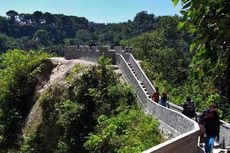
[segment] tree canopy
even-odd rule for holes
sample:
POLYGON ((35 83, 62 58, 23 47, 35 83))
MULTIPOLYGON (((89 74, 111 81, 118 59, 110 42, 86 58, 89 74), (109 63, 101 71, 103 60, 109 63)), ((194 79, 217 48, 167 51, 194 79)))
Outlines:
MULTIPOLYGON (((172 20, 170 16, 160 16, 158 17, 153 14, 149 14, 145 11, 140 12, 136 15, 132 21, 130 20, 126 22, 120 23, 110 23, 106 24, 102 23, 96 23, 88 21, 86 18, 73 16, 68 16, 61 14, 52 14, 48 12, 35 11, 35 12, 31 14, 25 13, 19 13, 13 10, 7 11, 7 17, 0 17, 0 33, 8 38, 12 38, 15 43, 17 47, 25 50, 36 49, 43 49, 49 52, 55 52, 59 54, 63 54, 63 46, 72 44, 75 45, 88 45, 92 42, 98 45, 106 45, 110 44, 111 46, 120 45, 120 41, 132 38, 142 33, 154 30, 157 28, 164 28, 161 22, 170 23, 163 20, 172 20), (40 33, 46 31, 48 36, 44 40, 40 39, 39 42, 37 38, 38 33, 42 34, 40 33), (36 35, 37 39, 34 39, 36 35)), ((5 52, 9 48, 13 47, 7 44, 7 43, 0 47, 0 51, 5 52)), ((173 24, 177 24, 174 21, 173 24)), ((171 26, 168 23, 167 26, 171 26)))
MULTIPOLYGON (((181 0, 182 6, 181 12, 183 16, 183 20, 179 23, 178 27, 181 28, 188 27, 190 34, 194 37, 193 41, 190 46, 190 51, 195 53, 191 66, 193 69, 193 75, 203 80, 208 80, 212 82, 218 91, 221 96, 223 96, 222 102, 219 102, 220 107, 227 113, 230 105, 230 84, 229 80, 230 76, 230 11, 230 2, 227 0, 210 0, 206 1, 198 0, 181 0)), ((175 6, 180 1, 178 0, 173 0, 175 6)))

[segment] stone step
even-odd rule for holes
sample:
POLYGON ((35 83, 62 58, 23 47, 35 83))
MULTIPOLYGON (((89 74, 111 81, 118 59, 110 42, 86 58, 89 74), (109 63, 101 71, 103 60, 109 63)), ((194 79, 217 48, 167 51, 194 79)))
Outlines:
POLYGON ((144 88, 145 88, 145 85, 143 84, 140 85, 144 88))

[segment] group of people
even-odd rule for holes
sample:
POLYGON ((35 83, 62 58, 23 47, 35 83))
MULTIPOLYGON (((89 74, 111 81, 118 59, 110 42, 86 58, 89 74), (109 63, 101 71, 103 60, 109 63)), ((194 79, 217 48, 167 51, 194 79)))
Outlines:
MULTIPOLYGON (((202 113, 199 117, 197 116, 194 102, 193 102, 191 97, 187 97, 186 100, 183 105, 183 109, 182 113, 186 116, 198 122, 200 129, 200 144, 205 144, 205 152, 208 153, 212 153, 212 151, 214 144, 215 140, 218 141, 219 141, 220 124, 220 122, 216 104, 211 104, 209 108, 202 113)), ((169 104, 167 94, 166 92, 163 92, 161 97, 158 87, 156 90, 152 95, 152 100, 157 103, 158 103, 163 106, 169 108, 169 104)))
POLYGON ((163 106, 166 107, 170 108, 168 100, 167 93, 165 92, 162 93, 162 96, 160 96, 159 88, 156 87, 156 91, 154 92, 153 92, 152 96, 152 100, 157 103, 158 103, 163 106))
POLYGON ((190 118, 195 120, 198 122, 200 129, 200 144, 205 144, 205 152, 208 153, 212 153, 213 148, 215 140, 218 141, 219 141, 220 123, 217 107, 215 104, 211 104, 209 108, 204 111, 201 115, 202 116, 197 117, 197 116, 194 103, 191 98, 192 97, 188 97, 187 96, 186 101, 183 105, 183 109, 182 113, 190 118))

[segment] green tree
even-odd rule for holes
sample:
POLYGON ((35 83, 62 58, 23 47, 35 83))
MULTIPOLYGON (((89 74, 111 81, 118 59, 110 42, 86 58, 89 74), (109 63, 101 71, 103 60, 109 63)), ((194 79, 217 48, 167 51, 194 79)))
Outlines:
POLYGON ((54 24, 55 22, 55 18, 51 13, 48 12, 44 13, 45 24, 46 23, 48 25, 54 24))
POLYGON ((35 11, 32 16, 32 21, 37 25, 41 24, 43 22, 44 18, 43 17, 43 13, 39 11, 35 11))
MULTIPOLYGON (((195 73, 197 73, 199 78, 207 78, 208 76, 212 76, 212 81, 214 85, 220 86, 221 83, 225 88, 220 89, 219 93, 224 95, 228 98, 228 102, 223 102, 221 107, 227 111, 225 108, 229 108, 230 96, 230 49, 230 27, 229 29, 230 21, 230 17, 229 13, 230 7, 230 2, 227 0, 209 0, 205 1, 199 0, 181 0, 182 6, 181 12, 183 16, 183 22, 180 22, 178 26, 180 28, 185 27, 183 26, 189 27, 190 32, 195 38, 193 42, 190 46, 190 50, 197 54, 194 56, 192 65, 195 73), (228 104, 228 106, 225 105, 228 104)), ((173 0, 175 6, 180 1, 178 0, 173 0)))
POLYGON ((39 44, 40 45, 47 46, 51 43, 50 40, 49 33, 45 30, 41 30, 41 29, 37 31, 36 31, 33 37, 33 40, 39 44))
POLYGON ((21 22, 25 24, 30 24, 30 23, 32 19, 30 14, 26 13, 20 13, 19 16, 20 23, 21 22))
POLYGON ((138 29, 139 33, 141 33, 146 32, 151 30, 155 30, 156 19, 154 15, 152 14, 148 14, 147 11, 143 11, 138 13, 137 13, 133 21, 135 28, 138 29))
MULTIPOLYGON (((186 61, 187 60, 186 55, 183 51, 183 49, 177 48, 172 48, 169 44, 167 38, 170 34, 167 32, 162 31, 158 30, 159 31, 149 32, 145 33, 135 38, 125 41, 121 42, 125 46, 133 46, 134 50, 134 55, 135 55, 137 59, 141 59, 143 61, 142 64, 148 76, 152 81, 157 82, 161 82, 167 80, 168 84, 172 85, 176 83, 181 83, 185 80, 187 79, 188 71, 187 72, 188 65, 186 61)), ((174 46, 178 46, 180 45, 176 45, 174 46)))
POLYGON ((14 39, 9 37, 4 34, 0 34, 0 52, 5 52, 6 50, 16 48, 16 43, 14 39))
POLYGON ((88 151, 93 152, 127 152, 138 153, 143 151, 147 149, 164 141, 161 134, 157 128, 159 124, 154 118, 145 116, 144 113, 139 110, 133 108, 125 110, 120 112, 116 115, 109 118, 105 115, 101 115, 98 119, 98 124, 95 132, 91 133, 88 139, 85 144, 84 144, 88 151))
POLYGON ((92 37, 89 31, 85 30, 78 30, 76 31, 76 35, 75 38, 77 43, 78 41, 78 44, 84 44, 88 45, 92 38, 92 37))
POLYGON ((40 72, 42 68, 41 64, 44 60, 48 58, 48 55, 44 53, 31 51, 27 52, 20 50, 15 49, 3 54, 0 56, 1 60, 0 65, 0 79, 1 77, 0 84, 1 88, 0 89, 0 150, 4 152, 10 148, 16 147, 19 142, 20 138, 20 130, 23 124, 23 120, 28 112, 28 105, 29 107, 28 101, 25 100, 28 95, 31 94, 32 90, 35 88, 36 78, 40 72))
POLYGON ((18 12, 17 12, 13 10, 8 10, 10 11, 6 12, 6 14, 9 18, 11 23, 14 24, 18 16, 18 12))

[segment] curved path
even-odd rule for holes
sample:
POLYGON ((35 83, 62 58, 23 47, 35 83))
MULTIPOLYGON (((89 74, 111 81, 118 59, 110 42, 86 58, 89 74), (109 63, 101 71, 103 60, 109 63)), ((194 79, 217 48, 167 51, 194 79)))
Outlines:
MULTIPOLYGON (((199 153, 204 151, 198 146, 199 127, 197 123, 182 114, 181 113, 182 108, 174 104, 170 103, 170 109, 163 107, 156 103, 151 100, 151 95, 155 90, 152 84, 146 76, 142 69, 135 59, 131 53, 127 53, 132 51, 130 48, 126 48, 124 52, 119 46, 114 49, 110 49, 109 47, 99 47, 101 48, 94 47, 90 49, 88 46, 81 47, 79 48, 75 46, 67 46, 65 49, 65 59, 82 59, 92 61, 96 61, 99 56, 103 54, 108 57, 111 58, 114 64, 118 65, 118 67, 126 81, 132 86, 134 91, 138 98, 139 104, 143 110, 146 114, 151 115, 157 118, 160 122, 160 128, 163 132, 169 134, 173 138, 143 152, 146 153, 199 153)), ((224 143, 226 148, 230 147, 230 126, 228 123, 222 122, 221 129, 221 138, 222 140, 224 135, 224 143)), ((219 152, 216 149, 215 152, 219 152)))

